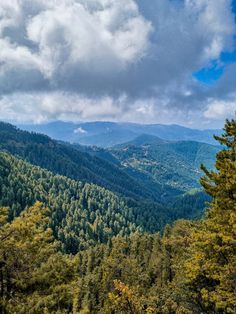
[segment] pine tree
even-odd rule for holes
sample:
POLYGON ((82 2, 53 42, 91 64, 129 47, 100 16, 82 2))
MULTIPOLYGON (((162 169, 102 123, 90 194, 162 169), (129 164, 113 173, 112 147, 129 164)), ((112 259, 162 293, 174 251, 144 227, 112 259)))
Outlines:
POLYGON ((225 147, 217 154, 216 167, 216 171, 208 171, 203 165, 202 168, 206 175, 200 180, 206 191, 212 198, 212 202, 206 215, 206 219, 201 222, 200 228, 194 231, 192 236, 193 242, 191 249, 191 256, 186 265, 187 269, 186 274, 188 284, 191 292, 191 296, 200 312, 209 313, 235 313, 236 309, 235 287, 236 281, 236 120, 227 120, 224 129, 224 134, 220 137, 214 137, 225 147))

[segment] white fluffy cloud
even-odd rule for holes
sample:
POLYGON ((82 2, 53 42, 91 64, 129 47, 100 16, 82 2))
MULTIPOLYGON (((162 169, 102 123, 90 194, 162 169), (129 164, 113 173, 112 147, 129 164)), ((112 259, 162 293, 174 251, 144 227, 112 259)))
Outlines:
MULTIPOLYGON (((148 98, 133 100, 124 95, 117 98, 109 96, 98 97, 95 99, 84 97, 75 93, 50 92, 52 93, 16 93, 9 95, 4 95, 0 100, 0 115, 1 119, 20 123, 25 122, 43 123, 51 120, 88 121, 94 120, 117 121, 119 116, 119 121, 146 123, 171 123, 184 124, 189 126, 201 127, 209 127, 211 121, 218 121, 227 117, 231 117, 235 108, 236 102, 209 102, 204 112, 193 109, 186 111, 184 117, 182 107, 174 106, 171 110, 167 99, 148 98)), ((82 134, 83 130, 76 130, 82 134)))
POLYGON ((221 101, 215 100, 211 101, 210 100, 207 108, 204 112, 204 117, 211 119, 217 120, 221 120, 226 118, 230 118, 234 116, 236 112, 236 97, 234 101, 221 101))
POLYGON ((8 0, 2 0, 0 4, 1 23, 0 24, 1 44, 0 62, 4 64, 2 72, 18 67, 22 71, 26 69, 37 69, 40 75, 49 80, 56 81, 58 76, 68 75, 67 71, 70 71, 72 67, 82 72, 86 71, 92 75, 92 72, 104 73, 124 69, 128 64, 138 62, 148 51, 149 37, 152 29, 151 23, 143 18, 139 13, 137 5, 131 0, 125 0, 115 1, 107 0, 87 1, 65 0, 57 1, 53 0, 41 1, 21 0, 15 1, 10 4, 8 0), (24 34, 24 39, 15 37, 16 29, 24 34))
POLYGON ((109 118, 114 118, 122 114, 123 110, 125 110, 126 102, 125 97, 121 97, 118 99, 114 99, 108 96, 92 99, 73 93, 52 92, 50 93, 17 93, 9 95, 4 95, 0 100, 0 115, 4 120, 25 121, 29 121, 39 123, 56 119, 68 119, 76 121, 81 120, 79 119, 89 120, 109 118))
MULTIPOLYGON (((231 7, 231 0, 156 0, 150 1, 136 0, 0 0, 0 114, 2 118, 41 121, 53 119, 105 119, 158 121, 167 115, 175 122, 187 123, 191 123, 194 114, 205 119, 215 119, 215 115, 211 114, 219 104, 230 110, 234 107, 224 104, 224 99, 214 88, 207 90, 192 79, 192 72, 208 65, 213 59, 218 59, 223 51, 233 49, 235 30, 235 22, 231 7), (213 99, 210 105, 208 99, 213 99)), ((224 80, 218 86, 219 90, 226 90, 224 80)), ((232 93, 233 84, 227 84, 227 93, 232 93)))

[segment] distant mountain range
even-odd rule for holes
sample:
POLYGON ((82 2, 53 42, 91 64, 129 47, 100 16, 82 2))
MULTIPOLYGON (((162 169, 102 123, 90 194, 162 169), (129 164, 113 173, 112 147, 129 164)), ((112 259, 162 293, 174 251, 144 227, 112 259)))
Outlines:
POLYGON ((188 128, 182 126, 176 125, 148 124, 144 125, 143 124, 127 123, 103 122, 97 122, 75 123, 58 121, 44 124, 30 124, 18 125, 18 127, 24 130, 36 132, 45 134, 55 139, 73 143, 78 143, 82 145, 88 145, 92 146, 94 145, 105 148, 130 141, 143 134, 156 136, 165 140, 177 141, 180 140, 204 142, 210 144, 217 144, 213 138, 213 135, 218 135, 221 130, 200 130, 188 128))

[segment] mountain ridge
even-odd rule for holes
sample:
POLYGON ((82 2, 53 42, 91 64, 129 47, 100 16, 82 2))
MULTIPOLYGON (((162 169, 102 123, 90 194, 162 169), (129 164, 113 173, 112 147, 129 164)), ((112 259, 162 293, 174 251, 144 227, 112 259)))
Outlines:
MULTIPOLYGON (((0 150, 5 150, 14 155, 23 159, 32 164, 51 171, 55 174, 63 175, 75 180, 95 184, 105 188, 121 196, 137 200, 156 202, 165 206, 172 206, 179 197, 194 188, 199 188, 198 181, 200 177, 200 173, 196 159, 199 153, 199 160, 203 163, 208 157, 211 165, 214 161, 215 146, 198 142, 187 142, 189 141, 178 142, 163 140, 152 135, 141 135, 133 141, 135 145, 124 144, 125 149, 116 147, 108 149, 93 147, 80 146, 79 144, 72 145, 64 142, 54 140, 45 135, 23 131, 9 124, 0 123, 0 150), (150 142, 153 144, 144 146, 139 144, 150 142), (194 146, 197 152, 192 152, 194 146)), ((201 208, 195 209, 200 213, 203 209, 201 202, 201 208)))
POLYGON ((14 155, 19 156, 31 163, 54 172, 54 173, 64 175, 71 178, 100 185, 106 188, 109 188, 118 193, 122 193, 129 197, 147 197, 150 192, 146 190, 144 186, 141 186, 115 165, 96 156, 92 156, 86 152, 81 152, 70 145, 58 143, 58 142, 45 135, 41 134, 31 133, 18 129, 10 124, 2 123, 0 121, 0 149, 5 150, 14 155))
POLYGON ((214 134, 219 135, 221 130, 213 129, 209 129, 203 130, 193 129, 181 126, 175 124, 171 125, 153 124, 142 124, 122 122, 117 123, 115 122, 87 122, 77 123, 57 121, 58 122, 53 122, 35 125, 32 124, 18 125, 18 127, 25 130, 38 132, 46 134, 58 140, 66 141, 72 143, 78 143, 84 145, 105 147, 109 147, 129 141, 142 134, 147 134, 156 136, 166 140, 192 140, 214 144, 216 143, 213 138, 214 134))

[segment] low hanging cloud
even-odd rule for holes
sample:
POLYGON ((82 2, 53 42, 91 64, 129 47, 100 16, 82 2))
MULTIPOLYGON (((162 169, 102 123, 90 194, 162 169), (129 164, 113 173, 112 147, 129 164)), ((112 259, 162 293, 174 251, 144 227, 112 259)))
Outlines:
MULTIPOLYGON (((4 95, 0 100, 0 115, 2 120, 14 121, 18 123, 27 122, 41 123, 56 120, 79 121, 104 120, 117 121, 117 117, 122 117, 121 121, 127 121, 145 123, 157 123, 156 117, 158 117, 160 123, 169 123, 172 121, 179 124, 183 123, 183 111, 181 107, 175 106, 170 108, 170 104, 164 99, 149 98, 141 99, 137 99, 132 101, 125 94, 116 99, 108 96, 93 98, 84 97, 78 94, 74 93, 50 92, 52 93, 16 93, 9 95, 4 95)), ((227 103, 223 102, 209 102, 204 112, 198 111, 194 108, 185 112, 184 120, 187 125, 191 126, 195 126, 196 121, 204 127, 208 127, 209 122, 212 118, 217 121, 224 119, 228 112, 228 108, 233 111, 236 102, 227 103)), ((77 131, 82 133, 82 130, 77 131)))
POLYGON ((121 114, 126 111, 127 104, 124 97, 115 100, 108 96, 101 97, 95 99, 81 96, 81 95, 73 93, 52 92, 50 93, 17 93, 9 95, 4 95, 0 100, 0 116, 5 120, 14 120, 18 122, 22 120, 29 121, 33 121, 37 123, 48 121, 46 120, 67 119, 77 121, 81 119, 88 120, 101 119, 105 117, 115 119, 116 116, 121 114))
POLYGON ((222 78, 214 87, 203 86, 192 78, 192 73, 208 65, 213 60, 219 60, 221 52, 234 49, 235 22, 230 0, 155 0, 151 1, 137 0, 20 0, 1 0, 0 5, 0 114, 2 118, 7 119, 38 122, 56 119, 83 120, 95 119, 126 120, 152 122, 161 122, 166 115, 165 122, 192 123, 195 117, 197 125, 203 118, 206 122, 219 119, 214 114, 210 114, 213 103, 224 103, 226 114, 232 111, 234 100, 229 101, 234 90, 232 77, 234 73, 229 66, 222 78))

